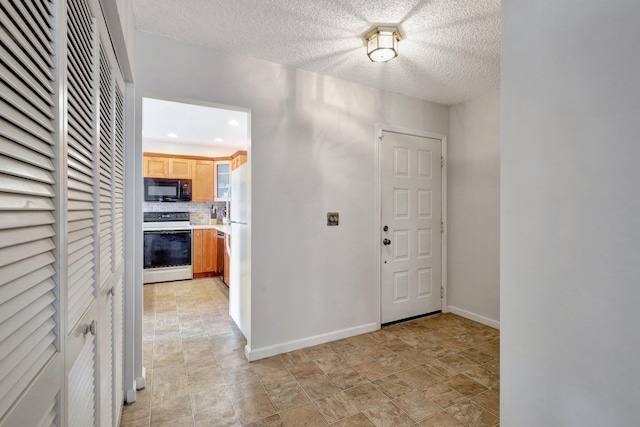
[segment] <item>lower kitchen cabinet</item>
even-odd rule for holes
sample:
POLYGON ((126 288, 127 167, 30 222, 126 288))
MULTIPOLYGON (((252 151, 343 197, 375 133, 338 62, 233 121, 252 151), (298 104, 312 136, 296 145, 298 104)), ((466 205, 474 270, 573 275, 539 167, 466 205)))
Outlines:
POLYGON ((196 278, 213 276, 219 274, 221 267, 218 262, 217 230, 213 229, 196 229, 193 233, 193 277, 196 278))

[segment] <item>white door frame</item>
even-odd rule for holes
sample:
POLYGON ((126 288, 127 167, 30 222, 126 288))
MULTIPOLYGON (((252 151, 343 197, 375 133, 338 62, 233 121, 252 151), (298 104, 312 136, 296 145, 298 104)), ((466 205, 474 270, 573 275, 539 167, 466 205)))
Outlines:
POLYGON ((441 309, 442 313, 447 313, 447 299, 448 295, 447 288, 447 190, 447 136, 440 134, 385 124, 375 124, 375 161, 376 165, 375 172, 375 212, 376 212, 374 237, 376 235, 376 242, 374 250, 376 270, 375 275, 378 286, 377 290, 378 316, 378 326, 381 326, 381 313, 382 305, 381 296, 382 288, 380 244, 382 240, 381 221, 381 145, 382 132, 390 132, 414 136, 436 139, 441 141, 441 150, 443 159, 442 174, 442 215, 443 229, 441 242, 442 252, 442 282, 443 296, 441 302, 441 309))

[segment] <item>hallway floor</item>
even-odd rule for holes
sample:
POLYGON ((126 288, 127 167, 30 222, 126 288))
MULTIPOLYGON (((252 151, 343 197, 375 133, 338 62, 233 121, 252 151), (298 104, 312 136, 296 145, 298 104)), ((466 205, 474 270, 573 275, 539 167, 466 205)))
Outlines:
POLYGON ((139 391, 137 402, 124 406, 121 427, 169 426, 173 427, 214 426, 314 427, 319 426, 354 427, 376 426, 469 427, 497 426, 499 421, 499 331, 451 314, 440 315, 395 325, 370 333, 276 356, 248 364, 244 356, 245 339, 228 315, 228 290, 217 277, 197 280, 144 285, 144 357, 147 370, 147 388, 139 391))

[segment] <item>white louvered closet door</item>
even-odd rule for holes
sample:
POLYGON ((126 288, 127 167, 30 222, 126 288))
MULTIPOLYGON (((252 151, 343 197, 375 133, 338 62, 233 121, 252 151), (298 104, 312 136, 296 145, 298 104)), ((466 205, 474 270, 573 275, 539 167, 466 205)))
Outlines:
POLYGON ((113 346, 114 420, 118 422, 124 399, 124 384, 123 380, 124 372, 124 293, 123 285, 124 269, 124 128, 125 124, 124 105, 124 92, 116 83, 115 93, 114 148, 114 238, 115 244, 114 248, 115 268, 116 277, 113 298, 113 346))
POLYGON ((99 234, 100 256, 100 286, 104 285, 109 279, 113 270, 112 248, 113 238, 113 199, 112 192, 113 170, 113 143, 112 138, 113 120, 113 95, 113 83, 111 70, 104 51, 104 47, 100 43, 99 56, 99 185, 99 234))
POLYGON ((55 276, 55 195, 57 110, 55 56, 55 5, 49 0, 3 0, 0 4, 0 126, 0 426, 23 425, 60 425, 58 416, 60 391, 62 386, 62 360, 56 347, 59 321, 56 311, 55 276))
POLYGON ((98 188, 97 98, 97 34, 96 23, 86 0, 67 0, 67 158, 67 268, 68 276, 67 299, 67 340, 66 344, 67 388, 66 412, 69 427, 89 427, 97 425, 96 354, 96 337, 98 326, 99 307, 96 302, 97 288, 97 238, 98 188))

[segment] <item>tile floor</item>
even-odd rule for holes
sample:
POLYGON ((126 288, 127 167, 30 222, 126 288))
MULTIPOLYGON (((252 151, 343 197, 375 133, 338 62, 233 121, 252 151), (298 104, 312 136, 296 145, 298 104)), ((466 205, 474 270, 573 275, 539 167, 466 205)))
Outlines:
POLYGON ((144 285, 144 357, 147 370, 147 388, 138 392, 138 401, 123 408, 121 427, 172 426, 267 426, 308 427, 324 426, 347 427, 382 426, 396 427, 413 426, 465 426, 470 427, 497 426, 499 421, 499 334, 496 330, 451 314, 441 315, 395 325, 378 331, 248 363, 243 354, 244 338, 228 315, 227 289, 217 278, 144 285))

